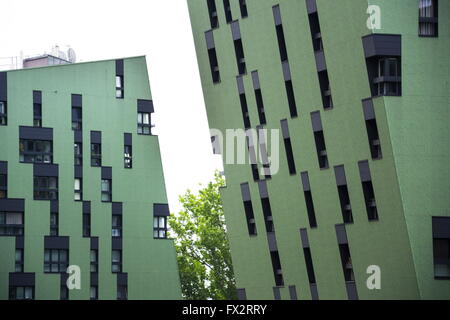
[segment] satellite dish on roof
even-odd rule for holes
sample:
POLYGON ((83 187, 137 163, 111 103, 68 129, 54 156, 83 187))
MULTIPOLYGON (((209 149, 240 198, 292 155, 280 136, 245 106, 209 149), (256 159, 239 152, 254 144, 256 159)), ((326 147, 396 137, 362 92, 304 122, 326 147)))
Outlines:
POLYGON ((67 53, 68 57, 68 59, 71 63, 75 63, 76 61, 76 54, 74 50, 75 49, 69 48, 67 53))

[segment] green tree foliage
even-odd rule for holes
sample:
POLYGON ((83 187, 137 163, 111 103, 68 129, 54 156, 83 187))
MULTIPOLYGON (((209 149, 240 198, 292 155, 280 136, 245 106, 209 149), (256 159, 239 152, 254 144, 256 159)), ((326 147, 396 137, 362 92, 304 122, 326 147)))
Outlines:
POLYGON ((180 273, 182 292, 185 299, 194 300, 204 300, 211 299, 215 300, 230 299, 236 299, 236 289, 228 238, 227 237, 222 203, 220 197, 219 188, 224 186, 224 180, 217 171, 214 180, 196 194, 194 194, 189 190, 179 198, 184 209, 177 215, 173 215, 168 219, 171 230, 170 236, 174 238, 177 254, 177 259, 180 273))

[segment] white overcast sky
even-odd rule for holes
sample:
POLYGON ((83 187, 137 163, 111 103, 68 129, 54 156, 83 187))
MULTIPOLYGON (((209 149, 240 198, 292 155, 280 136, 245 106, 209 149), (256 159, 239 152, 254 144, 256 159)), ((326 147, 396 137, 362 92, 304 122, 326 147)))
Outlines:
POLYGON ((222 170, 221 158, 212 154, 207 121, 186 0, 78 0, 74 1, 54 0, 0 0, 0 12, 2 16, 0 20, 0 58, 18 56, 22 50, 25 56, 51 52, 52 46, 57 45, 64 50, 68 44, 76 51, 78 62, 100 60, 141 55, 146 55, 155 110, 156 132, 159 136, 168 197, 171 211, 179 211, 178 196, 184 193, 186 189, 197 190, 200 182, 205 184, 212 179, 215 169, 222 170))

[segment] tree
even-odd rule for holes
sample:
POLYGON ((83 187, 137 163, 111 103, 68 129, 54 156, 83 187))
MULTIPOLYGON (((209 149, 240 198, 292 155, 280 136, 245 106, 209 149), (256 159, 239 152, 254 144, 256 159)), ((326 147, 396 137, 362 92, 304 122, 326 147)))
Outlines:
POLYGON ((227 237, 223 208, 219 192, 219 188, 224 186, 224 180, 217 171, 214 180, 196 194, 194 194, 189 190, 179 199, 183 207, 182 211, 177 215, 172 215, 169 219, 169 224, 171 228, 170 236, 174 238, 181 281, 183 297, 190 300, 204 300, 211 299, 215 300, 230 299, 236 299, 236 289, 228 238, 227 237))

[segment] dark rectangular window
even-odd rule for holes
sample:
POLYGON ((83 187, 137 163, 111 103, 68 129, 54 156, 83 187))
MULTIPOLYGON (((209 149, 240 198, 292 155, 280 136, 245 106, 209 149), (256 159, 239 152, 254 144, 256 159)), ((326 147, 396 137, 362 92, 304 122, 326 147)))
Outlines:
POLYGON ((240 102, 243 119, 245 129, 250 129, 251 125, 249 114, 247 101, 245 91, 243 76, 237 76, 237 84, 240 102))
POLYGON ((132 168, 132 146, 130 145, 124 145, 124 168, 132 168))
POLYGON ((362 185, 368 219, 370 221, 374 220, 378 220, 378 214, 375 196, 368 161, 362 161, 358 163, 362 185))
POLYGON ((7 125, 7 103, 4 101, 0 101, 0 125, 7 125))
POLYGON ((321 119, 319 111, 311 113, 312 123, 317 154, 320 169, 325 169, 329 168, 328 158, 322 124, 321 119))
POLYGON ((34 140, 20 139, 19 146, 19 158, 20 162, 27 163, 53 163, 53 141, 34 140))
POLYGON ((238 71, 239 75, 247 74, 246 73, 246 66, 243 48, 242 41, 241 39, 238 39, 234 41, 235 51, 238 68, 238 71))
POLYGON ((34 200, 58 200, 58 177, 34 176, 34 200))
POLYGON ((109 179, 102 179, 101 184, 101 201, 104 202, 111 202, 112 200, 112 181, 109 179))
POLYGON ((220 74, 217 55, 214 41, 213 32, 214 31, 207 31, 205 34, 206 41, 210 66, 211 73, 213 82, 215 84, 220 82, 220 74))
POLYGON ((216 5, 215 0, 207 0, 208 12, 210 20, 211 28, 214 29, 218 27, 219 25, 219 24, 216 5))
POLYGON ((98 286, 91 286, 90 289, 90 300, 98 300, 98 286))
POLYGON ((34 103, 33 106, 33 126, 36 127, 42 127, 42 105, 38 103, 34 103))
POLYGON ((82 143, 74 143, 74 165, 78 165, 81 166, 83 162, 82 149, 82 143))
POLYGON ((0 174, 0 199, 7 198, 7 174, 0 174))
POLYGON ((352 212, 346 179, 344 166, 337 166, 333 169, 335 170, 335 174, 338 192, 343 220, 344 223, 353 223, 353 219, 352 212))
POLYGON ((36 127, 42 127, 42 95, 41 91, 33 91, 33 126, 36 127))
POLYGON ((117 300, 127 300, 128 298, 128 287, 125 285, 118 285, 117 288, 117 300))
POLYGON ((23 213, 19 212, 0 212, 0 236, 18 236, 23 235, 24 231, 24 217, 23 213))
POLYGON ((307 248, 303 248, 305 261, 306 266, 307 270, 308 278, 310 284, 315 284, 316 282, 315 274, 314 269, 311 253, 310 249, 308 246, 307 248))
POLYGON ((265 125, 266 123, 266 118, 265 114, 264 103, 262 93, 260 86, 259 76, 257 71, 253 71, 252 74, 253 83, 256 102, 260 124, 261 125, 265 125))
POLYGON ((77 201, 82 201, 82 179, 80 178, 75 178, 74 181, 74 200, 77 201))
POLYGON ((120 59, 115 61, 116 68, 116 72, 115 83, 116 91, 115 89, 116 94, 115 94, 117 99, 123 99, 124 97, 124 60, 120 59))
POLYGON ((230 1, 228 0, 223 0, 223 2, 225 13, 226 22, 229 23, 233 20, 232 15, 231 7, 230 5, 230 1))
POLYGON ((59 217, 58 213, 54 212, 50 214, 50 235, 53 236, 58 236, 59 232, 59 217))
POLYGON ((363 100, 363 108, 366 126, 369 143, 370 150, 372 159, 375 160, 382 158, 382 154, 380 141, 375 113, 372 99, 363 100))
POLYGON ((75 130, 81 130, 82 128, 82 108, 78 107, 72 107, 72 129, 75 130))
POLYGON ((290 80, 286 81, 285 82, 286 93, 287 95, 289 108, 291 117, 297 117, 297 109, 294 91, 292 81, 290 80))
POLYGON ((83 237, 90 237, 91 235, 91 217, 90 213, 83 213, 82 217, 83 229, 83 237))
POLYGON ((438 0, 419 0, 419 36, 424 37, 438 37, 438 0))
POLYGON ((377 88, 377 92, 378 96, 401 96, 401 65, 400 58, 396 57, 391 57, 387 58, 380 58, 378 61, 378 75, 373 81, 377 88))
POLYGON ((249 235, 257 235, 256 223, 255 221, 253 209, 251 201, 243 201, 247 224, 249 235))
POLYGON ((301 172, 301 177, 303 188, 305 201, 310 227, 313 228, 317 227, 317 223, 315 214, 315 210, 311 191, 309 177, 308 172, 301 172))
POLYGON ((435 279, 450 280, 450 217, 432 217, 433 248, 434 275, 435 279))
POLYGON ((34 287, 32 286, 10 286, 9 289, 9 300, 34 300, 34 287))
POLYGON ((94 167, 101 167, 102 163, 102 148, 100 143, 91 143, 91 166, 94 167))
POLYGON ((434 267, 434 274, 435 278, 441 278, 450 279, 450 238, 445 239, 433 239, 433 245, 434 267))
POLYGON ((274 275, 275 281, 276 286, 283 286, 284 284, 283 276, 282 271, 280 259, 278 251, 273 251, 269 254, 271 254, 271 258, 274 275))
POLYGON ((69 300, 69 292, 68 288, 66 284, 62 284, 60 288, 60 300, 69 300))
POLYGON ((287 120, 281 120, 281 125, 283 137, 285 148, 288 165, 290 175, 295 175, 296 173, 296 169, 295 162, 293 154, 292 146, 289 131, 288 124, 287 120))
POLYGON ((125 98, 124 97, 124 79, 123 75, 116 75, 116 98, 121 99, 125 98))
POLYGON ((98 250, 91 250, 90 253, 90 272, 93 273, 98 273, 98 250))
POLYGON ((328 73, 325 69, 324 71, 319 72, 319 82, 321 90, 322 96, 323 107, 325 110, 333 108, 333 103, 332 99, 330 86, 329 82, 328 73))
POLYGON ((143 135, 151 135, 151 126, 152 128, 151 121, 151 114, 147 112, 138 112, 137 125, 137 133, 143 135))
POLYGON ((154 224, 153 228, 154 234, 154 239, 166 239, 167 237, 167 217, 165 216, 154 216, 154 224))
POLYGON ((120 215, 112 215, 112 237, 115 238, 121 238, 122 236, 122 216, 120 215))
POLYGON ((68 267, 69 263, 69 255, 67 249, 46 249, 44 252, 44 273, 65 273, 68 267))
POLYGON ((240 185, 244 208, 246 219, 249 235, 257 235, 257 231, 253 208, 251 198, 250 192, 249 185, 248 183, 244 183, 240 185))
POLYGON ((240 9, 241 13, 241 17, 244 18, 248 17, 248 10, 246 2, 246 0, 239 0, 240 9))
POLYGON ((275 22, 276 30, 277 37, 279 50, 281 61, 283 62, 288 60, 288 56, 287 52, 285 39, 283 27, 281 19, 280 7, 281 6, 277 5, 272 8, 275 22))
POLYGON ((344 274, 345 281, 348 282, 354 282, 355 280, 350 252, 350 250, 348 244, 339 244, 339 248, 342 266, 344 274))
POLYGON ((122 251, 120 250, 112 250, 112 272, 114 273, 118 273, 122 272, 122 251))
POLYGON ((19 272, 20 273, 24 272, 24 250, 22 249, 16 249, 15 254, 15 272, 19 272))
POLYGON ((313 12, 308 15, 310 28, 311 36, 312 38, 313 48, 315 52, 322 51, 323 51, 323 46, 321 32, 319 19, 317 10, 313 12))

